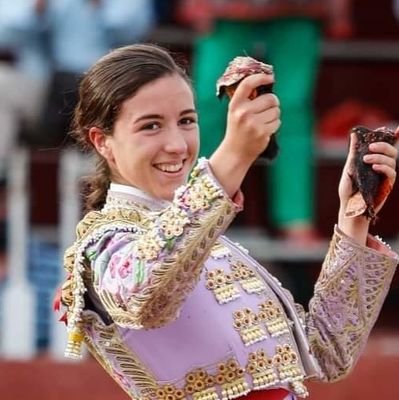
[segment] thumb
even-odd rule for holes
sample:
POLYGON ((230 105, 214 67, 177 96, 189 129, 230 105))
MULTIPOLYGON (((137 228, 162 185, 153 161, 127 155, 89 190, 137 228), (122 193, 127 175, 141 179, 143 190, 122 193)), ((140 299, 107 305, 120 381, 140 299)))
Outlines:
POLYGON ((357 137, 355 132, 351 132, 350 137, 349 144, 349 148, 347 157, 345 165, 345 169, 348 170, 350 167, 355 157, 357 140, 357 137))

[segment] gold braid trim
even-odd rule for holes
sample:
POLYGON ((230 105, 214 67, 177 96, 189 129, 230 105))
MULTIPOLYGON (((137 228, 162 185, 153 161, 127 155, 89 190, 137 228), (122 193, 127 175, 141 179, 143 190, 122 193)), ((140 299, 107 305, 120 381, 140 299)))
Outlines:
POLYGON ((133 354, 131 350, 124 345, 114 324, 106 326, 99 321, 94 315, 86 314, 84 318, 86 326, 90 326, 100 338, 96 344, 90 335, 85 332, 85 342, 90 352, 93 356, 106 371, 125 391, 131 398, 144 398, 130 388, 122 381, 118 377, 115 370, 109 360, 109 357, 114 357, 116 364, 119 368, 119 373, 124 376, 141 391, 142 395, 154 397, 158 387, 156 380, 149 370, 141 363, 138 357, 133 354))
POLYGON ((135 210, 115 210, 106 214, 96 211, 88 213, 82 221, 77 225, 77 239, 73 246, 67 249, 64 258, 64 265, 69 274, 62 288, 61 297, 61 301, 67 308, 67 317, 68 339, 65 356, 74 359, 81 358, 81 345, 84 338, 82 326, 83 324, 81 315, 85 306, 84 297, 86 290, 86 285, 92 280, 91 271, 86 264, 85 251, 92 242, 101 238, 105 232, 119 229, 128 231, 136 229, 136 226, 143 222, 139 213, 135 210))

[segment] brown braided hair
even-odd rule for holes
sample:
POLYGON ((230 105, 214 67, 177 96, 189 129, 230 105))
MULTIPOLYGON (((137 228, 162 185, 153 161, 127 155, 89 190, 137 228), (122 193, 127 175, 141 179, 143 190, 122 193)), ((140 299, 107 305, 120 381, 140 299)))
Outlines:
MULTIPOLYGON (((123 102, 133 96, 143 86, 166 75, 178 74, 190 84, 190 81, 184 69, 175 62, 168 50, 152 44, 136 44, 115 49, 97 61, 89 70, 80 82, 79 93, 79 101, 75 109, 71 134, 78 144, 86 151, 96 151, 89 138, 89 131, 92 126, 100 129, 107 135, 112 135, 114 126, 117 119, 123 102)), ((85 179, 85 187, 84 191, 86 211, 97 210, 104 205, 108 188, 112 178, 110 169, 105 159, 96 152, 97 156, 96 170, 93 174, 85 179)))

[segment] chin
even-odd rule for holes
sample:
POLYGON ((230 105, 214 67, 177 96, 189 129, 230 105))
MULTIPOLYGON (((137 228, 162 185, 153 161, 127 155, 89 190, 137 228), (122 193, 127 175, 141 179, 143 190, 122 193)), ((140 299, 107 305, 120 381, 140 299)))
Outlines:
POLYGON ((169 191, 163 191, 158 193, 157 197, 162 200, 171 201, 173 200, 175 191, 173 190, 169 191))

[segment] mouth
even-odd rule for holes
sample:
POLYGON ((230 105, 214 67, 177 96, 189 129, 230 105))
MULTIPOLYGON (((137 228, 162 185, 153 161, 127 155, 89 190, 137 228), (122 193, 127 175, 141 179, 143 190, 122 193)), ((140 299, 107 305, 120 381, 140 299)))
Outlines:
POLYGON ((184 166, 185 160, 182 160, 184 161, 165 163, 158 163, 153 165, 156 169, 162 172, 167 174, 174 175, 178 174, 182 171, 184 166))

